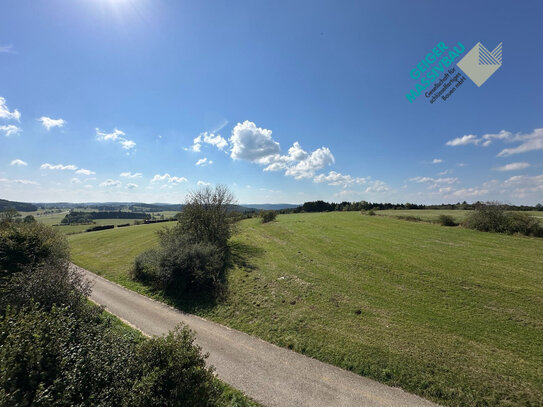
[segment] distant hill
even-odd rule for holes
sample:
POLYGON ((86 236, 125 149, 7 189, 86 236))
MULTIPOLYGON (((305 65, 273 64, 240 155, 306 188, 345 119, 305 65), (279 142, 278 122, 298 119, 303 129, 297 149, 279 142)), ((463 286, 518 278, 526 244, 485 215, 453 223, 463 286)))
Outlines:
POLYGON ((301 205, 291 204, 243 204, 241 205, 248 208, 252 208, 260 210, 276 210, 287 209, 296 208, 300 206, 301 205))
POLYGON ((2 211, 6 209, 14 209, 21 212, 32 212, 37 210, 38 208, 34 205, 29 203, 25 203, 5 200, 4 199, 0 199, 0 211, 2 211))

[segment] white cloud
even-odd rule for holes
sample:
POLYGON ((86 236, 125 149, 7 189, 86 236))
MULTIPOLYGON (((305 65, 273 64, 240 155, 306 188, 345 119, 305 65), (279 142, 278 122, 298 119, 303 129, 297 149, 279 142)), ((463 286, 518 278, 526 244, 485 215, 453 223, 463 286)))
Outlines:
POLYGON ((163 181, 167 181, 167 183, 172 184, 176 184, 189 181, 184 177, 171 176, 170 174, 166 173, 162 175, 158 174, 157 174, 152 178, 151 182, 154 183, 163 181))
POLYGON ((452 140, 446 142, 447 147, 448 146, 458 146, 472 144, 476 145, 480 143, 480 140, 474 135, 465 135, 462 137, 456 138, 452 140))
POLYGON ((353 177, 350 175, 346 175, 339 173, 335 171, 329 171, 328 175, 320 174, 314 177, 313 180, 316 183, 326 183, 332 186, 342 186, 345 188, 354 184, 365 184, 368 182, 368 178, 353 177))
POLYGON ((458 182, 458 178, 454 177, 442 178, 422 177, 418 176, 420 177, 414 177, 409 180, 418 183, 424 183, 443 184, 453 184, 458 182))
POLYGON ((102 131, 98 128, 96 128, 96 136, 98 140, 103 141, 111 141, 119 143, 122 147, 124 149, 130 150, 136 146, 135 142, 124 137, 126 133, 116 128, 110 133, 106 133, 102 131))
POLYGON ((4 136, 8 137, 14 135, 18 135, 22 130, 22 129, 14 125, 0 125, 0 132, 4 132, 4 136))
POLYGON ((76 173, 77 174, 86 175, 88 176, 97 174, 96 173, 96 172, 86 169, 80 168, 82 169, 77 170, 76 173))
POLYGON ((127 189, 134 189, 138 187, 138 185, 134 183, 128 183, 126 186, 127 189))
POLYGON ((16 166, 14 165, 21 166, 27 166, 28 164, 24 161, 20 159, 15 159, 11 161, 10 166, 16 166))
POLYGON ((190 147, 184 149, 196 152, 200 152, 203 143, 209 144, 214 146, 220 150, 224 150, 228 145, 228 141, 219 134, 205 132, 202 133, 193 140, 193 145, 190 147))
POLYGON ((442 161, 444 160, 435 158, 432 160, 432 164, 438 164, 444 162, 442 161))
POLYGON ((511 177, 503 182, 502 186, 506 188, 512 188, 515 195, 523 197, 529 194, 537 194, 537 196, 540 200, 541 194, 543 191, 543 174, 534 176, 530 176, 520 175, 511 177))
POLYGON ((502 171, 512 171, 524 169, 530 167, 530 164, 525 162, 515 162, 513 163, 507 164, 503 166, 495 168, 495 170, 502 171))
POLYGON ((543 150, 543 128, 539 128, 528 134, 516 134, 508 139, 512 142, 520 142, 520 145, 514 148, 508 148, 501 151, 498 155, 500 157, 505 156, 537 150, 543 150))
POLYGON ((279 143, 272 139, 272 131, 270 130, 256 127, 255 123, 246 120, 245 122, 237 124, 232 131, 232 135, 229 139, 232 146, 231 151, 231 157, 235 160, 245 160, 253 162, 257 162, 271 155, 278 154, 280 150, 279 143))
POLYGON ((64 165, 62 164, 52 165, 48 163, 45 163, 40 166, 41 169, 56 170, 73 170, 73 171, 77 170, 77 166, 73 165, 64 165))
POLYGON ((13 119, 19 121, 21 116, 20 112, 16 109, 13 110, 13 112, 10 112, 7 106, 6 101, 4 97, 0 97, 0 118, 2 119, 11 120, 13 119))
POLYGON ((500 157, 537 150, 543 150, 543 128, 538 128, 527 134, 517 133, 513 133, 509 131, 503 130, 497 133, 493 133, 485 134, 480 137, 473 135, 468 135, 448 141, 445 145, 452 146, 456 146, 469 144, 480 145, 486 147, 490 145, 495 140, 499 140, 508 143, 518 142, 520 143, 517 147, 504 149, 497 155, 500 157))
POLYGON ((474 197, 488 194, 488 189, 480 188, 465 188, 457 190, 451 193, 452 196, 457 197, 474 197))
POLYGON ((107 179, 107 180, 99 184, 100 186, 105 187, 119 187, 121 186, 121 182, 117 180, 107 179))
POLYGON ((382 181, 376 180, 377 181, 373 181, 372 185, 366 188, 365 192, 368 193, 377 192, 377 193, 390 191, 389 190, 389 188, 387 184, 382 181))
POLYGON ((15 54, 14 46, 11 44, 7 45, 0 45, 0 53, 8 53, 15 54))
POLYGON ((212 185, 210 183, 199 180, 197 183, 198 186, 208 186, 212 185))
POLYGON ((440 172, 437 174, 441 176, 446 175, 452 172, 451 170, 445 170, 440 172))
POLYGON ((204 166, 213 164, 213 161, 209 160, 205 157, 198 160, 195 165, 198 166, 204 166))
POLYGON ((57 127, 63 127, 66 123, 66 121, 62 119, 54 119, 44 116, 43 116, 38 119, 42 124, 48 131, 52 128, 57 127))
POLYGON ((75 178, 72 178, 70 182, 73 184, 80 184, 81 182, 82 181, 78 178, 74 177, 75 178))
POLYGON ((142 177, 142 173, 137 172, 137 173, 126 172, 122 172, 120 175, 121 177, 132 178, 140 178, 142 177))
POLYGON ((33 185, 38 185, 38 183, 37 182, 28 180, 20 179, 11 180, 3 178, 0 178, 0 182, 14 184, 33 185))
POLYGON ((294 165, 287 168, 285 175, 293 176, 296 179, 309 178, 313 177, 316 171, 334 163, 335 163, 335 159, 330 150, 326 147, 321 147, 313 152, 306 158, 294 165))

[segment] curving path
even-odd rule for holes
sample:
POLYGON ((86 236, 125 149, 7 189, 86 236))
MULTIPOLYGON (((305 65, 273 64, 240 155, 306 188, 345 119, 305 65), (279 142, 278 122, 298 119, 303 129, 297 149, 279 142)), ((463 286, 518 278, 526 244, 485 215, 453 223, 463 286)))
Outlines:
POLYGON ((105 307, 108 311, 149 336, 165 334, 181 322, 189 326, 196 334, 196 342, 205 352, 209 352, 208 362, 215 367, 218 377, 265 406, 282 406, 343 407, 352 406, 367 407, 398 406, 407 407, 412 406, 429 407, 438 405, 397 388, 388 386, 286 349, 281 348, 254 337, 193 315, 186 314, 120 286, 75 265, 92 283, 91 300, 105 307))

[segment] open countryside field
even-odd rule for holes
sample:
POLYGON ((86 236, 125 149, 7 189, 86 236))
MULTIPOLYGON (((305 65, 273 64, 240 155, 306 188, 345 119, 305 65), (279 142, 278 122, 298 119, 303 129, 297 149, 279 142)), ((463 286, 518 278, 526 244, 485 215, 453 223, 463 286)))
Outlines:
POLYGON ((70 236, 73 262, 125 286, 174 304, 189 311, 297 351, 451 406, 540 405, 543 392, 543 239, 485 233, 461 228, 447 228, 432 224, 408 222, 385 217, 362 216, 357 212, 286 215, 280 216, 276 222, 261 225, 257 218, 241 222, 231 244, 235 264, 229 274, 230 291, 227 299, 219 305, 197 304, 194 300, 165 297, 130 279, 127 273, 135 256, 156 243, 155 231, 163 227, 160 223, 70 236))

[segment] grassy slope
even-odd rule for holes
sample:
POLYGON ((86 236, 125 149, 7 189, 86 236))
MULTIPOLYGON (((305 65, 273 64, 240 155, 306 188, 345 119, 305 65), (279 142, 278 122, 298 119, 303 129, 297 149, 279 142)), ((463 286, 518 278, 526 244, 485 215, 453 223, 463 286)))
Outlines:
MULTIPOLYGON (((410 209, 412 210, 385 210, 375 211, 377 215, 394 216, 412 216, 420 218, 423 220, 434 221, 438 219, 440 215, 448 215, 453 217, 458 222, 464 221, 467 216, 474 211, 468 210, 444 210, 442 209, 438 210, 428 209, 416 210, 410 209)), ((526 213, 537 218, 543 222, 543 211, 523 211, 522 213, 526 213)))
MULTIPOLYGON (((230 295, 226 302, 215 307, 190 308, 192 312, 328 362, 403 388, 448 405, 540 405, 543 394, 543 239, 508 236, 379 217, 369 217, 351 213, 305 214, 279 216, 277 222, 261 225, 256 218, 241 222, 239 232, 231 241, 238 265, 230 273, 230 295)), ((72 236, 70 240, 75 263, 142 292, 153 295, 147 288, 129 280, 126 273, 135 254, 157 242, 153 233, 161 224, 72 236)))

